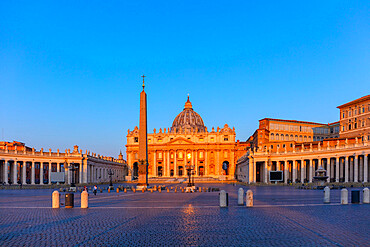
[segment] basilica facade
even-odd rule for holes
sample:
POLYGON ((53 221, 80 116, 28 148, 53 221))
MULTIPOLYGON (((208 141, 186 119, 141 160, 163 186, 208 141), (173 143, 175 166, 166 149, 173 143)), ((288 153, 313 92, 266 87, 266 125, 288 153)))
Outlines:
MULTIPOLYGON (((157 131, 155 128, 152 133, 148 133, 148 178, 161 177, 174 177, 179 178, 187 176, 186 168, 190 166, 195 177, 204 177, 222 179, 233 179, 235 172, 235 162, 237 158, 244 154, 243 143, 235 142, 235 129, 230 127, 226 124, 221 128, 208 130, 199 114, 195 112, 188 97, 183 110, 175 117, 171 128, 161 128, 157 131)), ((128 130, 126 150, 127 154, 127 162, 132 178, 137 177, 137 167, 140 162, 138 158, 139 140, 139 130, 136 126, 132 131, 128 130)))

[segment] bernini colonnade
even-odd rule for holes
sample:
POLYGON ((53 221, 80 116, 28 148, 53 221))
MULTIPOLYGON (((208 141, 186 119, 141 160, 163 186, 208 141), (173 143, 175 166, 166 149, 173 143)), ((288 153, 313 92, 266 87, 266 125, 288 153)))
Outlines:
POLYGON ((123 181, 127 171, 127 167, 125 162, 120 154, 120 159, 115 159, 98 155, 87 151, 84 155, 81 150, 76 145, 72 153, 67 149, 65 153, 53 152, 49 148, 49 152, 44 152, 43 149, 37 152, 33 148, 31 152, 25 148, 21 151, 17 150, 0 150, 0 179, 2 184, 50 184, 53 182, 51 178, 52 172, 64 173, 64 183, 69 184, 73 181, 75 183, 88 183, 109 182, 109 171, 113 172, 112 181, 123 181), (74 178, 72 178, 72 167, 75 167, 74 178))
POLYGON ((326 146, 317 145, 314 149, 312 146, 302 146, 294 147, 293 151, 272 152, 267 150, 250 151, 238 160, 237 179, 241 181, 252 183, 260 182, 265 183, 270 183, 269 178, 269 171, 283 171, 283 183, 296 183, 313 182, 313 178, 318 167, 322 166, 327 172, 328 177, 327 182, 368 182, 370 174, 369 162, 370 147, 366 138, 363 142, 356 139, 356 142, 351 144, 338 142, 335 146, 328 143, 326 146))

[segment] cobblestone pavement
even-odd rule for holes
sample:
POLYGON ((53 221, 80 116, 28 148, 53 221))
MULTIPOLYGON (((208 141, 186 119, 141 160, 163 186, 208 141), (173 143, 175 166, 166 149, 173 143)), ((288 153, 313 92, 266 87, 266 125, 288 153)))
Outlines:
MULTIPOLYGON (((51 190, 0 190, 0 246, 370 246, 369 213, 370 205, 362 204, 339 205, 340 190, 331 190, 331 204, 323 204, 323 191, 309 190, 300 190, 285 186, 251 187, 254 193, 254 207, 237 206, 237 186, 217 184, 204 184, 203 186, 221 188, 229 193, 229 208, 219 208, 218 192, 187 193, 147 192, 109 193, 105 192, 95 195, 89 194, 89 209, 80 209, 79 193, 75 193, 75 208, 71 209, 51 209, 51 190)), ((62 192, 61 203, 64 203, 62 192)))

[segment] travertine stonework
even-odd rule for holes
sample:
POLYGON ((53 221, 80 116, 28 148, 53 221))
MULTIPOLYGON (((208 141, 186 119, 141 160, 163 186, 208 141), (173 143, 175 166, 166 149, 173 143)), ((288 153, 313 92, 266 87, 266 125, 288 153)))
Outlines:
MULTIPOLYGON (((149 163, 148 172, 149 177, 186 177, 185 165, 189 164, 194 166, 195 173, 195 177, 201 177, 203 176, 217 178, 224 175, 228 178, 234 178, 235 170, 235 160, 245 152, 246 143, 235 142, 235 128, 231 129, 226 123, 223 128, 208 130, 199 114, 193 110, 189 97, 183 111, 178 114, 174 120, 171 128, 162 128, 157 132, 155 128, 153 132, 148 134, 148 159, 149 163), (222 168, 222 162, 227 162, 229 165, 225 172, 222 168)), ((135 127, 132 131, 128 130, 126 150, 127 154, 127 161, 133 176, 137 176, 137 166, 139 162, 138 150, 139 148, 139 128, 135 127)))

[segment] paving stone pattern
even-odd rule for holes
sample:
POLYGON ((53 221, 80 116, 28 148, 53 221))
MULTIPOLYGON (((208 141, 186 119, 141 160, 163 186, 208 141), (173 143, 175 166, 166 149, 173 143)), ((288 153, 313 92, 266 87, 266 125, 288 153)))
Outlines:
MULTIPOLYGON (((238 186, 216 184, 212 185, 207 184, 202 186, 222 188, 229 193, 229 208, 219 208, 218 192, 187 193, 147 192, 109 193, 99 193, 95 196, 90 192, 88 209, 80 209, 79 193, 75 193, 75 209, 51 209, 51 190, 0 190, 0 246, 370 246, 369 213, 370 205, 362 204, 339 205, 340 190, 331 190, 331 204, 327 205, 323 204, 323 191, 300 190, 289 187, 253 187, 255 208, 237 207, 237 194, 238 186)), ((60 203, 64 203, 62 195, 60 203)))

